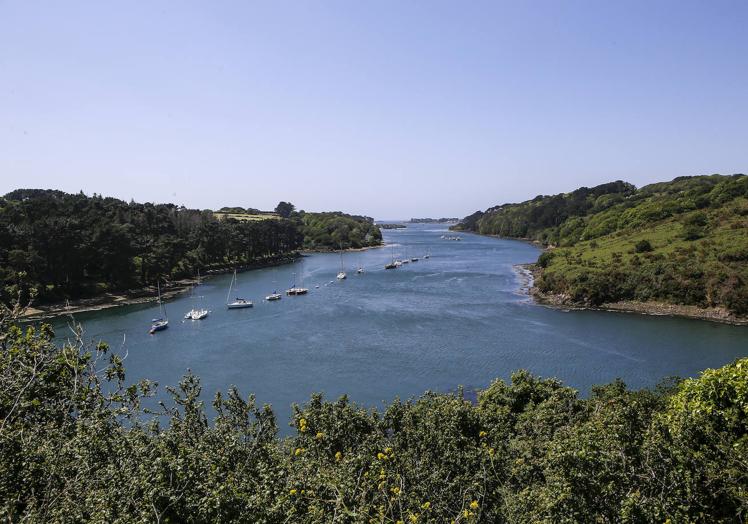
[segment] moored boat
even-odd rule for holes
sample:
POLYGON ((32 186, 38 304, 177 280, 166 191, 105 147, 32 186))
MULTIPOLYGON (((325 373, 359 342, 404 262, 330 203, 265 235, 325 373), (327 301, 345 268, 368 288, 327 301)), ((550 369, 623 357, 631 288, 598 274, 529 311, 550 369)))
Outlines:
POLYGON ((343 280, 347 278, 346 272, 344 270, 343 258, 342 243, 340 246, 340 263, 341 267, 340 270, 337 275, 337 279, 339 280, 343 280))
POLYGON ((236 285, 237 277, 237 272, 235 268, 228 292, 226 300, 226 304, 228 309, 241 309, 254 307, 252 301, 243 298, 237 297, 231 302, 229 302, 229 298, 232 292, 236 285))
POLYGON ((293 280, 292 284, 290 288, 286 290, 286 295, 291 296, 295 296, 304 295, 308 293, 308 289, 303 287, 303 265, 302 267, 302 285, 297 286, 295 281, 296 273, 293 273, 293 280))
POLYGON ((149 333, 152 334, 164 330, 168 328, 168 318, 165 307, 161 299, 160 292, 160 283, 157 282, 158 301, 161 314, 161 317, 152 319, 152 324, 150 330, 149 328, 149 333))

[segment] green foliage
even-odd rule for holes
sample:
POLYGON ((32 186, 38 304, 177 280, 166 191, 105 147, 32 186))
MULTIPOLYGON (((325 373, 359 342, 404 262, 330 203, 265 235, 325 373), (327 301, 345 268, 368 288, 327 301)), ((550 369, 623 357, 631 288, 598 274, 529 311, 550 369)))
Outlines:
POLYGON ((635 244, 635 249, 636 253, 643 253, 650 252, 654 249, 653 248, 650 242, 646 239, 642 239, 635 244))
POLYGON ((321 250, 354 249, 372 246, 380 245, 382 241, 382 236, 379 228, 370 217, 350 215, 339 212, 330 212, 318 213, 300 212, 304 241, 304 247, 308 249, 321 250))
POLYGON ((276 214, 284 218, 289 218, 294 211, 295 210, 295 206, 289 202, 282 201, 276 206, 275 210, 276 214))
POLYGON ((273 215, 245 215, 250 211, 242 208, 223 208, 222 213, 189 209, 169 204, 140 204, 102 197, 42 190, 16 190, 0 200, 0 300, 13 300, 20 291, 25 302, 33 291, 40 302, 61 301, 150 286, 160 279, 168 280, 194 276, 197 271, 225 270, 258 262, 278 260, 303 247, 318 249, 357 248, 381 244, 381 232, 370 218, 336 213, 293 213, 293 204, 281 202, 277 209, 284 219, 273 215))
POLYGON ((545 270, 535 283, 541 291, 565 296, 575 303, 594 305, 624 300, 657 301, 705 307, 721 307, 736 315, 748 315, 748 177, 741 175, 685 177, 636 189, 629 184, 619 182, 550 197, 541 197, 519 204, 511 204, 490 209, 483 215, 474 214, 464 220, 461 227, 481 233, 535 239, 556 248, 539 256, 538 265, 545 270))
POLYGON ((147 381, 127 386, 122 360, 103 343, 91 348, 79 342, 56 346, 49 326, 20 328, 4 314, 0 319, 0 512, 7 521, 228 522, 462 522, 742 522, 748 510, 748 359, 654 390, 631 391, 621 381, 595 388, 587 400, 556 380, 541 379, 521 370, 507 383, 498 380, 480 394, 475 405, 461 395, 428 393, 408 402, 393 401, 382 413, 357 406, 344 397, 331 402, 316 394, 303 406, 295 406, 291 422, 295 434, 280 440, 272 409, 255 405, 254 397, 244 398, 234 389, 213 399, 215 418, 209 422, 202 402, 200 382, 194 375, 185 376, 156 413, 144 409, 157 386, 147 381))
POLYGON ((301 247, 302 239, 297 225, 289 220, 267 220, 252 222, 216 219, 212 212, 187 209, 170 204, 140 204, 109 198, 40 190, 17 190, 0 200, 0 299, 9 300, 20 290, 27 295, 34 288, 40 301, 53 301, 97 295, 107 291, 119 291, 153 285, 159 279, 170 279, 194 276, 197 270, 224 269, 286 254, 301 247))

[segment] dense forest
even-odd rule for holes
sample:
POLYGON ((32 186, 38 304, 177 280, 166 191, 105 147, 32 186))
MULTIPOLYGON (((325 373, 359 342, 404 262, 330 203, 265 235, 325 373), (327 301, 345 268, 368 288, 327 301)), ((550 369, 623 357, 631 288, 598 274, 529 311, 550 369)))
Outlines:
POLYGON ((302 224, 303 240, 305 249, 318 250, 354 249, 379 245, 382 243, 382 236, 379 228, 370 217, 350 215, 339 212, 310 213, 301 211, 300 216, 302 224))
POLYGON ((157 386, 147 381, 128 386, 122 360, 103 343, 88 348, 80 342, 55 346, 50 326, 19 327, 7 311, 0 319, 0 513, 7 522, 95 521, 99 522, 404 523, 550 523, 651 522, 736 523, 748 519, 748 358, 703 374, 699 379, 671 380, 652 390, 632 390, 620 381, 594 388, 588 399, 556 380, 539 378, 521 370, 507 383, 497 379, 471 403, 461 394, 430 394, 405 402, 395 400, 382 411, 367 410, 342 398, 330 402, 317 395, 293 410, 291 437, 280 438, 273 410, 234 390, 214 396, 212 421, 206 414, 198 377, 187 375, 155 412, 145 410, 157 386))
POLYGON ((621 181, 552 196, 539 196, 527 202, 499 206, 466 217, 456 228, 486 234, 535 240, 551 248, 540 257, 538 263, 543 269, 536 285, 540 291, 566 296, 570 302, 594 305, 624 300, 657 301, 706 307, 721 307, 736 315, 748 315, 748 177, 712 175, 680 178, 639 188, 621 181))
MULTIPOLYGON (((94 195, 72 194, 51 190, 15 190, 0 200, 0 300, 14 299, 20 294, 26 300, 33 288, 40 303, 100 295, 101 293, 153 286, 159 279, 164 281, 194 276, 199 269, 204 273, 292 256, 298 249, 310 244, 329 248, 381 242, 381 234, 370 219, 345 215, 295 212, 292 204, 282 201, 271 219, 246 220, 230 215, 220 219, 211 210, 196 210, 170 204, 142 204, 94 195)), ((245 214, 247 209, 232 208, 245 214)))

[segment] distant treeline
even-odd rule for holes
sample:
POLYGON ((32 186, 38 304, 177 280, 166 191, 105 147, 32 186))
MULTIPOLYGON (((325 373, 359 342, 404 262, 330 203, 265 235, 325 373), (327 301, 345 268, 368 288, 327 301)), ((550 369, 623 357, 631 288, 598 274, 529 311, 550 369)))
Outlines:
POLYGON ((471 403, 460 394, 428 393, 407 402, 396 400, 376 411, 351 403, 346 397, 331 401, 314 394, 306 404, 294 407, 291 436, 280 439, 273 410, 232 389, 213 398, 213 421, 207 417, 198 377, 187 375, 168 395, 156 414, 145 412, 143 403, 152 404, 156 386, 147 379, 128 386, 122 359, 101 342, 94 348, 55 345, 50 326, 22 328, 0 317, 0 512, 7 522, 93 522, 412 523, 741 523, 748 514, 748 358, 702 374, 701 378, 666 382, 654 390, 631 390, 621 381, 594 387, 588 399, 554 379, 542 379, 522 370, 512 375, 510 384, 497 379, 471 403))
POLYGON ((658 301, 701 306, 720 306, 736 314, 748 314, 748 176, 712 176, 678 177, 674 181, 652 184, 638 189, 631 184, 619 181, 552 196, 542 196, 517 204, 507 204, 476 212, 462 220, 454 229, 507 237, 531 239, 553 248, 540 257, 539 264, 544 270, 536 286, 542 291, 567 296, 570 302, 595 305, 623 300, 658 301))
POLYGON ((391 229, 403 229, 407 228, 407 226, 403 224, 391 223, 381 223, 377 224, 380 229, 390 230, 391 229))
POLYGON ((235 214, 263 215, 274 215, 277 214, 273 211, 263 211, 258 209, 252 208, 232 207, 224 206, 217 211, 218 213, 235 214))
POLYGON ((153 285, 160 279, 166 280, 194 276, 198 270, 225 269, 291 253, 311 242, 331 248, 341 244, 350 245, 376 241, 370 220, 341 214, 294 212, 292 204, 281 202, 275 214, 288 217, 243 222, 229 218, 220 220, 209 210, 196 210, 174 205, 127 202, 98 195, 68 194, 59 190, 15 190, 0 200, 0 300, 14 300, 19 292, 27 300, 32 289, 36 291, 38 301, 45 302, 93 296, 110 291, 119 291, 153 285))
POLYGON ((459 222, 459 218, 440 218, 436 219, 432 218, 412 218, 408 221, 411 223, 446 223, 459 222))

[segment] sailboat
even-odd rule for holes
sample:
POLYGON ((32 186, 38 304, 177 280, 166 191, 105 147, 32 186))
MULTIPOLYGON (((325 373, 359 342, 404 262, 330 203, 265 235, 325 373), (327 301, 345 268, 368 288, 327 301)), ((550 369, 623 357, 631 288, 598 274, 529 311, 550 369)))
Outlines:
POLYGON ((385 269, 394 269, 398 267, 399 267, 396 263, 395 259, 394 258, 394 245, 392 248, 392 259, 390 263, 384 265, 385 269))
POLYGON ((207 317, 209 313, 208 309, 201 308, 199 309, 194 309, 189 312, 185 315, 185 319, 192 320, 201 320, 207 317))
POLYGON ((302 286, 297 287, 295 277, 296 279, 296 272, 293 273, 293 280, 292 284, 290 288, 286 290, 286 295, 293 296, 304 295, 308 293, 308 289, 303 287, 303 264, 302 266, 302 286))
POLYGON ((357 270, 357 274, 363 274, 364 272, 364 268, 362 264, 361 264, 359 259, 359 264, 357 270))
MULTIPOLYGON (((184 315, 185 320, 201 320, 207 317, 209 313, 209 311, 203 307, 197 308, 194 307, 184 315)), ((194 298, 194 286, 192 289, 193 300, 194 298)))
POLYGON ((161 314, 161 317, 153 319, 151 327, 149 331, 150 334, 153 334, 158 331, 164 330, 168 328, 168 319, 165 307, 161 299, 160 290, 160 283, 157 281, 158 301, 161 314))
POLYGON ((429 259, 431 255, 429 250, 429 252, 428 252, 422 257, 425 259, 429 259))
POLYGON ((343 258, 342 244, 341 242, 340 249, 340 259, 341 267, 340 271, 337 275, 337 280, 342 280, 347 278, 346 272, 344 271, 343 258))
POLYGON ((236 297, 233 302, 229 302, 232 293, 232 289, 234 289, 237 279, 237 272, 235 268, 228 292, 226 300, 226 304, 228 309, 240 309, 253 307, 253 303, 250 301, 242 298, 236 297))

